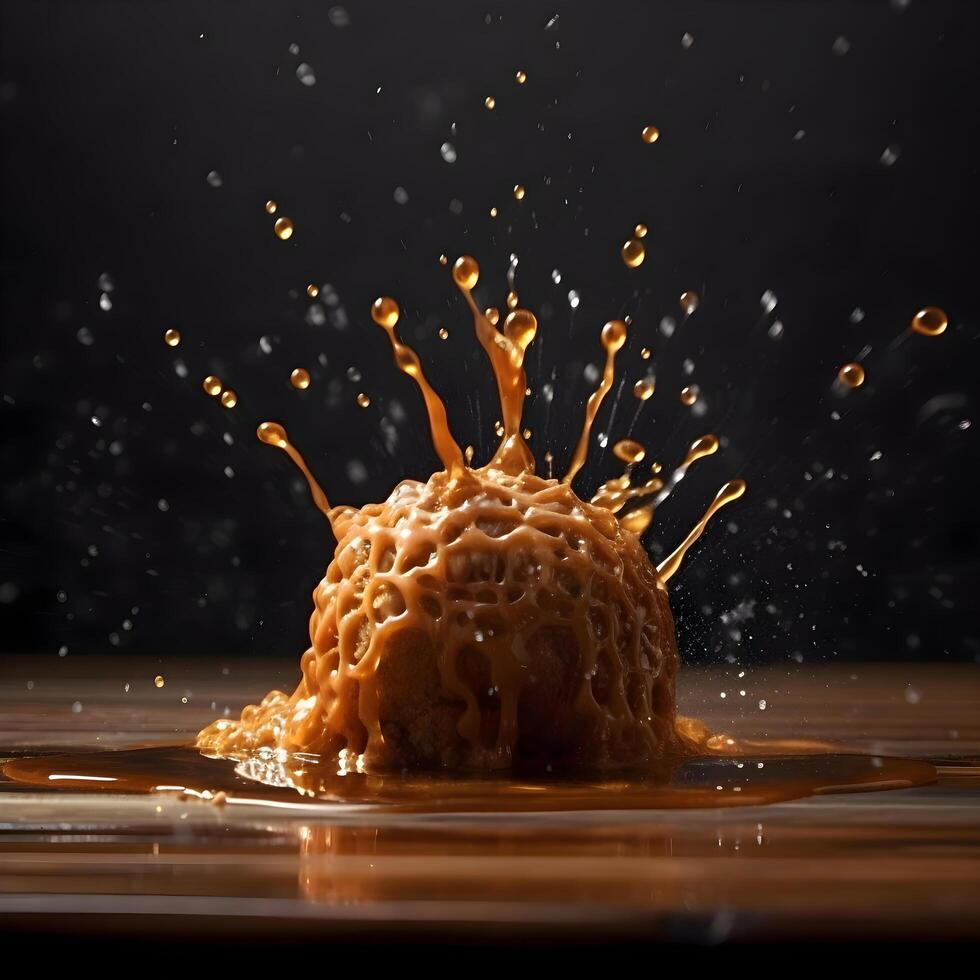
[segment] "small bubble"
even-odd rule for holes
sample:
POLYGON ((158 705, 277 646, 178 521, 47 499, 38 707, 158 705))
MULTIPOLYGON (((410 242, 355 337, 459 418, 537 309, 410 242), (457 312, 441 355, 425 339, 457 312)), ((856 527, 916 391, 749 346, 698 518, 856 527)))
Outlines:
POLYGON ((759 710, 766 710, 768 706, 767 699, 759 699, 758 704, 759 710))
POLYGON ((398 186, 394 189, 393 198, 396 203, 400 205, 408 203, 409 197, 407 190, 403 186, 398 186))
POLYGON ((573 310, 577 309, 580 303, 580 295, 578 291, 574 290, 570 290, 567 295, 568 302, 571 309, 573 310))
POLYGON ((63 658, 67 656, 69 652, 69 649, 67 645, 61 645, 58 650, 58 657, 63 658))
POLYGON ((223 183, 222 177, 216 170, 212 170, 207 174, 206 178, 207 184, 213 188, 220 188, 223 183))
POLYGON ((695 40, 693 35, 689 32, 685 32, 681 39, 681 45, 685 50, 690 49, 693 45, 695 40))
POLYGON ((554 284, 557 285, 561 283, 562 276, 559 269, 555 268, 551 274, 551 278, 554 284))
POLYGON ((771 290, 767 289, 760 298, 760 305, 765 313, 769 313, 773 311, 778 303, 778 299, 775 293, 771 290))
POLYGON ((76 701, 72 703, 71 709, 72 713, 76 714, 80 714, 83 710, 83 706, 80 701, 76 701))
POLYGON ((350 23, 350 16, 347 10, 341 6, 334 6, 328 9, 328 18, 332 26, 339 28, 346 28, 350 23))
POLYGON ((463 207, 463 203, 459 199, 455 198, 449 202, 449 209, 453 214, 458 215, 462 213, 463 207))
POLYGON ((443 142, 440 148, 440 153, 443 160, 447 163, 451 164, 456 162, 457 158, 457 153, 455 147, 450 142, 443 142))
POLYGON ((109 294, 104 292, 100 295, 99 302, 99 306, 101 310, 107 312, 111 310, 113 305, 109 294))
POLYGON ((864 310, 860 307, 855 307, 851 312, 849 316, 850 323, 857 324, 863 321, 866 315, 864 310))
POLYGON ((102 273, 99 277, 97 284, 100 291, 110 293, 114 291, 115 285, 113 278, 109 273, 102 273))
POLYGON ((316 84, 316 78, 313 68, 307 63, 303 62, 296 68, 296 76, 303 85, 308 87, 316 84))
POLYGON ((851 45, 849 40, 843 36, 838 36, 833 43, 832 48, 833 55, 841 56, 845 55, 849 52, 851 45))
POLYGON ((160 498, 157 502, 157 506, 160 511, 165 513, 169 511, 170 507, 169 502, 164 498, 160 498))
POLYGON ((784 333, 784 326, 781 320, 775 320, 770 326, 768 330, 768 335, 770 339, 776 340, 781 339, 784 333))

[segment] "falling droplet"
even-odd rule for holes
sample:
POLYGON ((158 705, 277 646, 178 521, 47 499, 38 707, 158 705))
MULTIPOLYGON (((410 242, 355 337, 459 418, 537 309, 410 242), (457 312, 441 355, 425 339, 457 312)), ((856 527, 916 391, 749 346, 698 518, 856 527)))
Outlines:
POLYGON ((455 284, 462 289, 471 290, 478 284, 480 270, 477 261, 470 256, 465 255, 458 258, 454 264, 452 273, 455 284))
POLYGON ((157 689, 164 687, 165 683, 165 678, 161 675, 157 675, 154 679, 154 684, 157 689))
POLYGON ((274 227, 275 233, 280 240, 286 241, 292 236, 294 228, 292 220, 287 217, 281 217, 276 220, 274 227))
POLYGON ((688 407, 693 406, 697 401, 701 392, 697 385, 685 386, 681 391, 680 397, 681 403, 688 407))
POLYGON ((646 347, 641 349, 640 354, 641 358, 645 360, 649 360, 652 356, 652 352, 650 348, 646 347))
POLYGON ((634 237, 641 239, 646 237, 648 233, 648 227, 644 224, 640 223, 635 226, 634 231, 634 237))
POLYGON ((234 408, 237 404, 238 400, 236 392, 230 388, 221 393, 220 400, 222 406, 228 409, 234 408))
POLYGON ((645 457, 645 449, 641 444, 629 439, 623 439, 616 443, 613 448, 613 453, 618 459, 627 464, 632 465, 642 462, 645 457))
POLYGON ((922 335, 931 337, 938 336, 946 331, 948 324, 948 319, 946 313, 938 307, 926 307, 916 313, 911 322, 911 327, 913 331, 922 335))
POLYGON ((264 207, 267 214, 272 215, 276 213, 278 207, 276 201, 269 199, 271 200, 267 200, 264 207))
POLYGON ((495 98, 491 96, 487 96, 484 101, 485 107, 489 110, 494 110, 496 103, 495 98))
POLYGON ((644 142, 648 144, 653 144, 660 138, 660 130, 655 126, 650 125, 643 128, 641 135, 644 142))
POLYGON ((449 337, 449 332, 445 327, 441 327, 438 332, 439 339, 446 341, 449 337))
POLYGON ((312 298, 316 298, 319 294, 319 287, 312 283, 308 285, 306 290, 308 297, 312 298))
POLYGON ((864 383, 866 375, 864 370, 861 365, 855 362, 851 362, 841 367, 838 373, 838 380, 844 385, 849 388, 858 388, 864 383))
POLYGON ((686 316, 689 316, 695 312, 699 305, 699 297, 697 293, 692 291, 686 291, 681 294, 679 299, 680 305, 686 316))
POLYGON ((517 84, 522 85, 526 82, 527 78, 526 73, 522 70, 518 70, 515 75, 515 77, 517 84))
POLYGON ((440 254, 438 261, 440 265, 445 266, 448 264, 448 256, 444 254, 440 254))
POLYGON ((638 380, 633 387, 633 393, 636 398, 642 402, 650 399, 655 391, 655 380, 652 376, 638 380))
POLYGON ((385 328, 392 328, 396 326, 399 320, 400 312, 397 303, 392 299, 388 297, 380 297, 372 304, 371 314, 376 323, 385 328))
POLYGON ((288 441, 285 430, 282 426, 277 423, 271 422, 262 422, 257 429, 257 437, 265 444, 274 446, 278 448, 286 448, 288 441))
POLYGON ((513 195, 515 199, 519 201, 524 199, 525 195, 525 190, 524 186, 518 184, 513 187, 513 195))
POLYGON ((624 263, 631 268, 635 268, 642 264, 645 258, 645 249, 641 240, 637 238, 630 238, 622 247, 621 252, 621 256, 624 263))
POLYGON ((179 331, 175 329, 167 329, 164 334, 164 339, 166 344, 171 347, 175 347, 179 345, 182 339, 179 331))
POLYGON ((290 382, 294 388, 304 390, 308 388, 311 382, 311 378, 309 373, 305 368, 299 367, 293 370, 290 375, 290 382))
POLYGON ((363 408, 367 408, 371 404, 371 400, 369 396, 362 392, 357 395, 356 401, 358 405, 363 408))
POLYGON ((492 325, 497 326, 500 318, 500 314, 498 309, 492 307, 485 309, 484 315, 486 318, 492 325))
POLYGON ((467 466, 471 464, 475 454, 475 449, 472 445, 468 445, 465 450, 464 455, 467 466))
POLYGON ((221 381, 217 376, 209 375, 203 380, 202 385, 204 391, 209 395, 216 398, 221 392, 223 386, 221 381))
POLYGON ((495 206, 490 209, 489 214, 491 218, 496 218, 498 214, 498 210, 495 206))

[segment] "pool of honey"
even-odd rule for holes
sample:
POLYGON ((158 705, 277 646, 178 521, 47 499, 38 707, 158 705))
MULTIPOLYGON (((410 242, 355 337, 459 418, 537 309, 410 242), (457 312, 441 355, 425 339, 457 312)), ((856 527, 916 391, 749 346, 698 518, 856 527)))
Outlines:
POLYGON ((304 802, 327 818, 332 809, 358 807, 420 813, 506 813, 710 808, 760 805, 830 793, 873 791, 926 785, 935 781, 938 773, 931 764, 914 760, 821 751, 820 743, 777 742, 733 755, 714 754, 686 759, 662 772, 608 776, 537 772, 502 776, 406 772, 368 773, 338 768, 338 762, 303 753, 259 752, 238 761, 209 759, 192 747, 180 745, 74 755, 54 755, 7 761, 3 774, 12 781, 56 791, 128 793, 176 793, 221 805, 304 802))

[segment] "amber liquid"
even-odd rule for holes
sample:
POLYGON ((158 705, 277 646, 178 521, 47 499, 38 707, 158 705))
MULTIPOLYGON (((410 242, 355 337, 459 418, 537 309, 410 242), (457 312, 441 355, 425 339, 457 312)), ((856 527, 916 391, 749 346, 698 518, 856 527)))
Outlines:
POLYGON ((353 805, 412 812, 547 812, 708 808, 763 805, 827 793, 862 792, 926 785, 937 780, 937 770, 927 762, 826 751, 824 743, 772 742, 745 746, 746 755, 733 740, 724 739, 722 753, 688 758, 658 773, 595 777, 540 771, 501 776, 413 772, 373 773, 343 770, 336 762, 310 754, 256 753, 237 761, 207 758, 192 747, 178 746, 18 759, 7 762, 2 773, 10 780, 53 791, 112 793, 171 793, 224 805, 320 806, 327 818, 332 807, 353 805))

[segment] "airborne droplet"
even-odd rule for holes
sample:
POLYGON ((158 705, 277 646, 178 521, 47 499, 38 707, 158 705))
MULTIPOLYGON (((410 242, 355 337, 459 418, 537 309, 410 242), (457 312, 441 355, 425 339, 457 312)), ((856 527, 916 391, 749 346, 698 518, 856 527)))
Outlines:
POLYGON ((216 398, 221 392, 223 386, 221 381, 217 376, 209 375, 203 380, 202 385, 204 391, 209 395, 216 398))
POLYGON ((864 383, 866 375, 862 366, 854 361, 841 367, 838 373, 838 380, 844 385, 849 388, 855 388, 859 387, 864 383))
POLYGON ((179 345, 181 341, 181 335, 179 331, 175 329, 167 329, 164 334, 164 339, 166 344, 171 347, 175 347, 179 345))
POLYGON ((287 217, 281 217, 275 222, 274 229, 275 233, 279 239, 284 241, 289 239, 293 235, 294 226, 292 220, 287 217))
POLYGON ((648 144, 653 144, 660 138, 660 130, 655 126, 645 126, 641 133, 641 136, 644 142, 648 144))
POLYGON ((237 404, 238 400, 236 392, 230 388, 221 393, 220 399, 221 405, 227 409, 234 408, 237 404))
POLYGON ((911 327, 913 331, 925 336, 938 336, 946 331, 948 324, 948 318, 944 311, 937 307, 926 307, 916 313, 911 322, 911 327))
POLYGON ((645 249, 640 239, 636 238, 631 238, 622 246, 621 255, 624 264, 631 268, 635 268, 642 264, 645 258, 645 249))
POLYGON ((309 372, 301 366, 293 370, 290 375, 290 382, 294 388, 303 390, 309 387, 311 380, 309 372))

